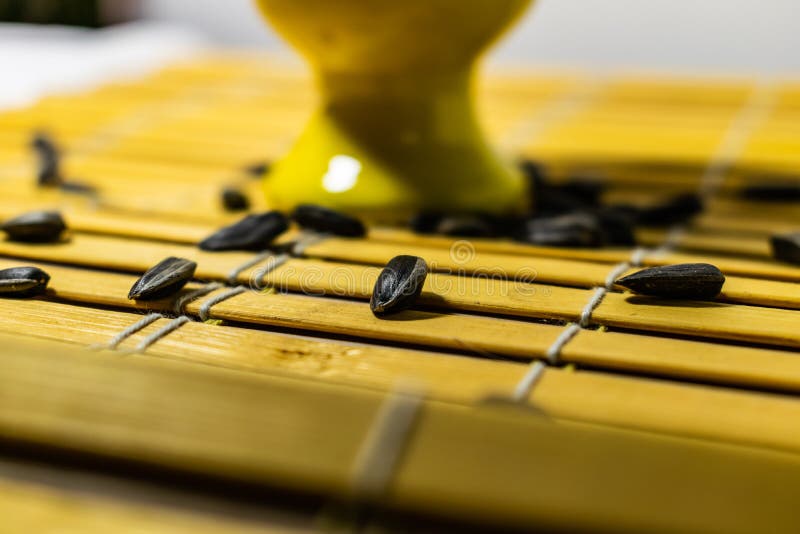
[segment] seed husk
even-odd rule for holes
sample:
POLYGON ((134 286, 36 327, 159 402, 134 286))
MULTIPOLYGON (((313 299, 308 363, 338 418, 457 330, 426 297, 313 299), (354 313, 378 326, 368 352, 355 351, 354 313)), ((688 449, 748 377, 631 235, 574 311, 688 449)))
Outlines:
POLYGON ((720 292, 725 280, 723 273, 715 266, 703 263, 681 264, 649 268, 632 274, 618 280, 614 283, 639 294, 658 297, 700 300, 710 300, 715 298, 720 292))
POLYGON ((800 182, 783 182, 778 181, 746 186, 740 190, 740 196, 748 200, 771 202, 795 202, 800 201, 800 182))
POLYGON ((495 234, 491 223, 484 218, 478 215, 464 215, 462 216, 450 216, 442 218, 436 226, 436 233, 448 236, 459 237, 489 237, 495 234))
POLYGON ((9 240, 24 242, 53 242, 58 241, 67 227, 60 213, 56 211, 36 211, 30 212, 11 219, 0 225, 0 230, 7 233, 9 240))
POLYGON ((656 205, 644 208, 639 211, 637 222, 643 225, 650 226, 665 226, 686 221, 703 211, 704 207, 702 200, 697 194, 681 194, 670 199, 661 204, 656 205))
POLYGON ((364 225, 360 220, 345 214, 318 205, 304 204, 296 207, 292 214, 292 218, 301 228, 347 237, 363 237, 366 233, 366 229, 364 225))
POLYGON ((25 266, 11 268, 0 270, 0 296, 7 297, 28 297, 37 295, 44 292, 51 277, 42 270, 36 267, 25 266))
POLYGON ((268 162, 264 161, 265 162, 256 162, 246 166, 244 169, 245 173, 249 174, 254 178, 260 178, 269 172, 270 166, 268 162))
POLYGON ((443 213, 435 212, 421 212, 410 218, 409 225, 412 231, 419 234, 434 234, 440 222, 444 217, 443 213))
POLYGON ((128 293, 128 299, 141 301, 154 300, 167 297, 175 293, 185 286, 188 281, 193 277, 197 266, 195 262, 186 259, 174 257, 168 257, 145 272, 134 284, 128 293))
POLYGON ((587 213, 573 213, 571 214, 533 218, 524 222, 515 236, 516 240, 534 245, 556 247, 598 247, 604 244, 604 231, 597 216, 587 213))
POLYGON ((250 208, 250 202, 248 197, 240 190, 232 187, 227 187, 222 190, 222 203, 225 210, 233 212, 238 211, 244 211, 250 208))
POLYGON ((370 302, 370 308, 376 316, 383 316, 396 313, 409 308, 414 305, 422 290, 428 271, 427 265, 424 259, 416 256, 404 255, 399 255, 390 260, 380 274, 375 284, 370 302))
POLYGON ((772 236, 770 240, 773 257, 780 261, 800 265, 800 232, 794 232, 792 233, 772 236))
POLYGON ((55 186, 60 184, 62 180, 60 169, 60 152, 52 138, 46 134, 42 133, 36 133, 31 142, 31 146, 34 150, 37 158, 37 183, 41 186, 55 186))
POLYGON ((617 209, 612 206, 597 209, 594 213, 598 220, 604 235, 604 241, 606 245, 625 246, 636 246, 636 241, 634 226, 634 218, 628 211, 617 209))
POLYGON ((199 243, 199 248, 208 251, 253 250, 262 250, 268 247, 273 240, 288 229, 288 219, 280 212, 274 211, 264 213, 248 215, 236 223, 219 230, 199 243))
POLYGON ((582 203, 589 206, 599 206, 601 198, 606 189, 606 184, 601 178, 589 176, 576 176, 563 183, 551 185, 551 189, 570 196, 582 203))
POLYGON ((93 196, 97 194, 97 190, 94 186, 80 182, 74 181, 62 181, 59 185, 60 190, 68 193, 72 193, 82 195, 93 196))

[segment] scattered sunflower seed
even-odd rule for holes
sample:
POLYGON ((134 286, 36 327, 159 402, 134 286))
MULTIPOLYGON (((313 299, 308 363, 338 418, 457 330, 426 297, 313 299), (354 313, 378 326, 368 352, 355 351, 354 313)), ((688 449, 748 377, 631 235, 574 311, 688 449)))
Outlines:
POLYGON ((465 215, 461 216, 450 216, 442 218, 436 226, 436 233, 448 236, 459 237, 488 237, 494 235, 493 225, 486 219, 478 215, 465 215))
POLYGON ((193 276, 197 267, 196 263, 182 258, 168 257, 147 271, 134 283, 128 295, 128 299, 135 300, 155 300, 169 296, 180 290, 193 276))
POLYGON ((772 236, 770 239, 773 257, 777 260, 800 265, 800 232, 772 236))
POLYGON ((390 260, 380 274, 376 282, 370 302, 370 307, 373 313, 377 316, 389 315, 407 309, 413 305, 421 293, 427 275, 428 269, 425 260, 419 257, 407 255, 399 255, 390 260))
POLYGON ((97 194, 97 191, 95 187, 91 185, 79 182, 71 181, 64 181, 59 184, 60 189, 65 192, 91 196, 97 194))
POLYGON ((268 162, 256 162, 245 167, 244 169, 245 173, 249 174, 255 178, 260 178, 270 171, 270 166, 268 162))
POLYGON ((744 187, 740 192, 740 196, 748 200, 763 201, 786 202, 793 202, 800 201, 800 182, 795 182, 791 183, 785 182, 775 182, 771 183, 766 183, 744 187))
POLYGON ((695 194, 682 194, 672 198, 661 204, 641 209, 638 216, 637 222, 644 225, 651 226, 664 226, 687 221, 687 220, 701 212, 704 208, 701 198, 695 194))
POLYGON ((13 241, 30 242, 51 242, 58 241, 63 233, 66 229, 66 224, 58 211, 36 211, 29 212, 7 221, 0 226, 0 230, 6 232, 9 239, 13 241))
POLYGON ((585 213, 575 213, 571 214, 536 218, 525 221, 515 236, 516 240, 535 245, 557 247, 596 247, 604 245, 604 233, 598 217, 585 213))
POLYGON ((264 212, 266 213, 248 215, 236 223, 219 230, 199 243, 199 249, 210 251, 249 250, 263 250, 278 236, 288 229, 288 221, 285 215, 277 211, 264 212))
POLYGON ((605 244, 609 245, 624 246, 636 246, 636 239, 634 229, 634 217, 626 211, 609 206, 597 209, 594 213, 598 220, 603 232, 605 244))
POLYGON ((43 133, 37 133, 31 141, 31 146, 35 151, 37 158, 37 181, 40 186, 52 186, 59 185, 62 180, 60 169, 60 152, 51 137, 43 133))
POLYGON ((574 177, 563 183, 551 185, 550 188, 555 191, 568 195, 586 205, 593 206, 599 206, 601 197, 606 188, 605 184, 600 178, 588 177, 574 177))
POLYGON ((614 283, 640 294, 668 298, 676 298, 700 300, 709 300, 715 298, 720 292, 725 280, 723 273, 715 266, 703 263, 683 264, 649 268, 632 274, 618 280, 614 283))
POLYGON ((328 233, 340 236, 351 237, 363 237, 366 233, 366 229, 361 221, 348 215, 321 206, 308 204, 304 204, 296 207, 291 216, 294 221, 301 227, 323 233, 328 233))
POLYGON ((221 197, 223 206, 227 211, 243 211, 250 208, 250 202, 247 196, 241 190, 231 187, 227 187, 223 189, 221 197))
POLYGON ((35 296, 44 292, 50 279, 49 275, 39 268, 26 266, 27 267, 17 267, 0 270, 0 296, 21 297, 35 296))
POLYGON ((430 234, 435 233, 438 226, 444 215, 437 212, 420 212, 409 220, 409 225, 412 231, 419 234, 430 234))

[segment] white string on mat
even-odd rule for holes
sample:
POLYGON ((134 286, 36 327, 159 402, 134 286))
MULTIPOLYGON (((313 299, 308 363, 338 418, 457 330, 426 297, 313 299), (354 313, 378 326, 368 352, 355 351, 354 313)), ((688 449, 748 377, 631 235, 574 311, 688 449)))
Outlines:
POLYGON ((232 269, 228 274, 226 278, 227 282, 232 285, 238 283, 238 276, 243 272, 257 265, 273 256, 272 252, 268 251, 260 253, 249 259, 242 264, 232 269))
POLYGON ((302 256, 308 247, 318 243, 330 237, 330 234, 326 233, 308 232, 304 232, 296 241, 292 247, 291 252, 293 256, 302 256))
POLYGON ((139 343, 135 349, 135 352, 143 352, 154 343, 181 327, 184 324, 191 321, 191 319, 184 315, 172 320, 163 327, 148 336, 139 343))
POLYGON ((276 255, 271 255, 267 260, 265 267, 260 268, 254 272, 250 282, 252 288, 260 290, 264 288, 264 278, 278 268, 285 264, 291 257, 289 254, 280 254, 276 255))
POLYGON ((209 319, 209 314, 212 307, 224 301, 247 291, 247 288, 243 286, 235 286, 237 287, 232 287, 214 296, 203 303, 199 310, 198 314, 200 319, 205 322, 209 319))
POLYGON ((186 305, 198 298, 206 295, 225 286, 218 282, 211 282, 195 290, 183 295, 176 300, 172 310, 177 314, 183 314, 186 305))
MULTIPOLYGON (((698 193, 706 202, 719 191, 730 167, 734 162, 737 156, 744 148, 755 126, 765 118, 771 109, 775 91, 770 91, 765 84, 759 84, 750 99, 730 125, 698 184, 698 193)), ((612 290, 615 281, 628 269, 641 266, 647 258, 672 253, 689 230, 685 223, 676 223, 670 228, 661 244, 657 247, 650 248, 638 247, 632 253, 630 259, 614 266, 607 276, 602 287, 597 287, 581 313, 579 323, 569 323, 561 334, 548 349, 545 356, 547 362, 552 365, 558 364, 564 347, 577 335, 580 330, 590 326, 592 315, 608 292, 612 290)), ((518 383, 512 395, 513 399, 520 402, 526 401, 543 374, 546 366, 541 360, 535 360, 518 383)))
POLYGON ((150 313, 135 323, 127 327, 117 334, 106 344, 98 344, 90 346, 90 349, 95 350, 103 350, 101 349, 115 350, 123 342, 128 338, 158 320, 165 317, 159 313, 150 313))
POLYGON ((375 498, 385 494, 411 436, 414 425, 424 404, 424 395, 418 391, 396 387, 386 398, 371 425, 355 459, 352 472, 352 489, 356 497, 365 498, 375 498))

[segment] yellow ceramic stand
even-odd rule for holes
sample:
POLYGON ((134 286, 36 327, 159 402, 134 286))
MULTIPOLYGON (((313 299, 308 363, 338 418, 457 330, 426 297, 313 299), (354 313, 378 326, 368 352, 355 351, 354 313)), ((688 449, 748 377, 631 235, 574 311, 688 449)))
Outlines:
POLYGON ((274 167, 265 186, 270 205, 287 209, 306 201, 349 211, 402 213, 421 209, 502 212, 518 209, 525 201, 523 178, 490 150, 475 117, 472 89, 476 60, 484 48, 520 15, 531 0, 259 0, 260 8, 279 33, 304 54, 313 67, 321 93, 322 104, 289 154, 274 167))

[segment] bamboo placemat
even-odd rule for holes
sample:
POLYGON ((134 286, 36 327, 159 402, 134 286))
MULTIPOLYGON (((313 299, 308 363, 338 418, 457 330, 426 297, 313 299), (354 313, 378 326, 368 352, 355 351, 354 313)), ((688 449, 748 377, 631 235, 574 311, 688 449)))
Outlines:
MULTIPOLYGON (((800 386, 800 268, 770 258, 769 235, 800 229, 797 203, 752 201, 740 196, 741 187, 776 176, 796 182, 800 167, 799 93, 796 82, 629 77, 599 78, 521 71, 494 74, 482 84, 480 104, 488 131, 508 158, 531 157, 545 164, 555 182, 585 172, 607 182, 605 201, 647 205, 678 193, 699 191, 708 197, 705 211, 685 227, 637 230, 637 248, 570 249, 538 247, 502 240, 421 236, 401 228, 373 226, 364 239, 324 237, 267 271, 279 253, 203 252, 195 246, 204 236, 242 216, 223 210, 219 191, 232 185, 249 196, 254 211, 266 209, 259 181, 246 168, 278 159, 299 132, 315 101, 305 73, 267 57, 219 56, 176 65, 141 80, 108 85, 85 93, 47 97, 31 107, 0 113, 0 220, 34 209, 60 209, 71 229, 64 242, 41 246, 0 240, 0 268, 35 263, 53 276, 46 296, 31 300, 0 300, 1 331, 16 338, 43 338, 49 351, 81 364, 27 383, 36 389, 51 381, 53 397, 6 397, 12 404, 0 410, 0 435, 183 469, 342 496, 351 491, 341 469, 349 464, 380 399, 402 379, 424 389, 425 423, 413 433, 425 466, 398 466, 391 503, 405 509, 462 518, 460 514, 495 523, 627 529, 657 525, 665 530, 709 527, 754 531, 758 520, 792 532, 793 517, 781 524, 783 492, 792 489, 790 474, 800 448, 796 424, 800 386), (622 505, 643 473, 628 471, 608 488, 613 496, 581 500, 572 483, 589 487, 613 465, 631 453, 640 438, 648 443, 641 462, 660 462, 672 454, 714 473, 692 474, 715 491, 732 492, 721 469, 730 458, 732 474, 770 485, 749 492, 730 523, 709 499, 681 503, 673 517, 657 506, 657 491, 637 496, 638 512, 622 505), (158 410, 134 414, 136 399, 66 377, 73 372, 104 381, 127 371, 129 361, 149 393, 176 389, 185 403, 198 402, 199 393, 180 374, 202 373, 211 393, 232 374, 276 389, 250 397, 226 386, 231 398, 203 400, 210 410, 251 414, 227 421, 171 411, 173 430, 158 421, 158 410), (715 302, 680 302, 634 297, 609 283, 616 277, 645 266, 713 262, 728 278, 715 302), (402 252, 422 256, 432 269, 418 306, 395 320, 376 320, 366 304, 382 264, 402 252), (279 390, 298 400, 279 404, 306 410, 330 400, 316 390, 334 392, 342 412, 353 410, 353 419, 310 417, 301 432, 332 449, 323 453, 296 447, 297 427, 279 424, 271 438, 246 430, 258 419, 248 404, 273 401, 279 390), (457 475, 438 453, 468 439, 471 426, 484 434, 497 430, 497 441, 470 443, 463 454, 494 458, 483 470, 489 472, 506 453, 532 468, 480 476, 497 498, 482 502, 464 471, 465 494, 455 495, 440 486, 457 475), (144 304, 125 298, 136 276, 168 255, 198 261, 197 279, 176 298, 144 304), (34 131, 49 131, 63 149, 66 178, 97 187, 97 197, 36 187, 34 161, 27 145, 34 131), (518 446, 561 433, 574 444, 601 443, 597 457, 555 463, 569 472, 565 483, 518 446), (109 398, 122 423, 103 442, 93 443, 89 434, 106 431, 61 409, 59 402, 82 402, 83 393, 109 398), (63 346, 100 347, 147 316, 147 323, 107 351, 88 356, 63 346), (199 427, 226 435, 213 447, 173 448, 198 432, 199 427), (554 484, 555 493, 522 502, 508 492, 531 492, 525 475, 554 484), (535 407, 533 414, 511 408, 512 428, 506 428, 506 410, 486 403, 494 395, 535 407), (15 413, 13 402, 28 403, 28 422, 15 413), (65 415, 62 422, 47 431, 39 424, 65 415), (586 512, 584 525, 566 510, 586 512), (539 428, 542 412, 556 425, 539 428), (204 288, 206 292, 188 301, 179 298, 204 288)), ((10 389, 32 379, 21 347, 2 379, 10 389)), ((671 497, 688 486, 658 468, 659 483, 671 497)), ((37 498, 0 485, 0 492, 21 501, 37 498)), ((284 244, 306 237, 294 228, 279 240, 284 244)), ((43 354, 36 365, 55 364, 43 354)))

